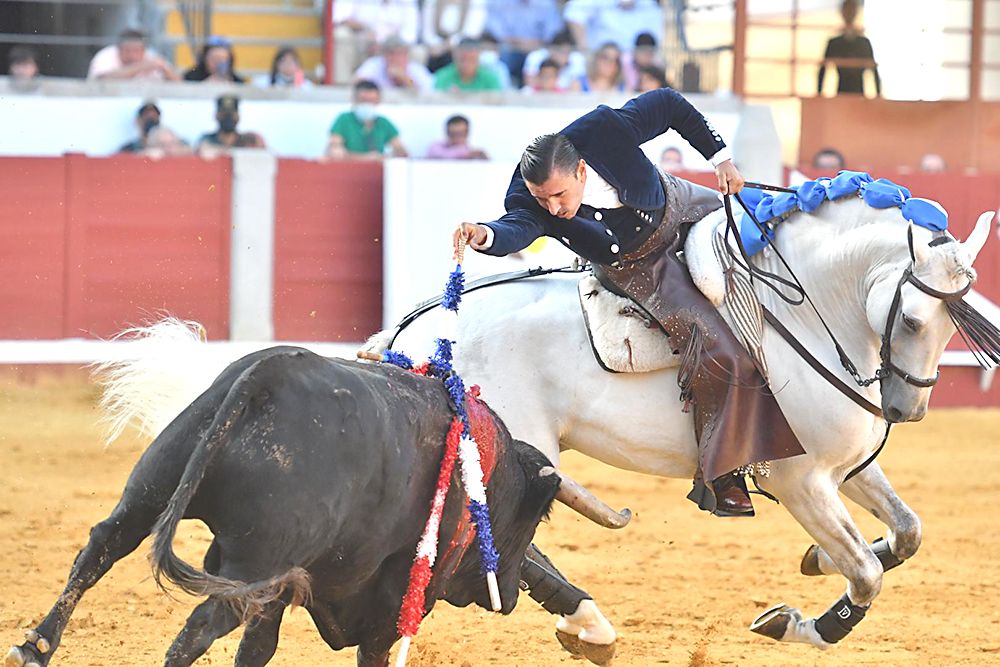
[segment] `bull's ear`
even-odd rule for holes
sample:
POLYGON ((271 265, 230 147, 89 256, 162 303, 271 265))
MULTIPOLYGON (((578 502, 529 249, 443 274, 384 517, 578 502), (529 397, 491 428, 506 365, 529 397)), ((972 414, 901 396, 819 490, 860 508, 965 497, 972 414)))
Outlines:
POLYGON ((994 215, 994 211, 988 211, 981 214, 973 230, 967 239, 962 244, 962 248, 966 252, 970 266, 974 263, 979 253, 983 247, 989 235, 990 228, 994 215))

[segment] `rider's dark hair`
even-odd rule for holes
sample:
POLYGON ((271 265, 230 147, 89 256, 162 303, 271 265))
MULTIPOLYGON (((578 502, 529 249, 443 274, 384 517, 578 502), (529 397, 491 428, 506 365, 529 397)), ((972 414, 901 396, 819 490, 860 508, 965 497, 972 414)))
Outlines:
POLYGON ((569 174, 574 174, 581 156, 573 144, 563 134, 547 134, 538 137, 524 150, 519 166, 520 174, 525 181, 539 185, 544 184, 549 178, 553 171, 569 174))

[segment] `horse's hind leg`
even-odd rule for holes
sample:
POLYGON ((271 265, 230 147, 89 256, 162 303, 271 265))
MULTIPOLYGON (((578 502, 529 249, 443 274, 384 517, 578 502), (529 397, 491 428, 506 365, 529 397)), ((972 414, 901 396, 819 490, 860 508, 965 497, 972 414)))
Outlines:
POLYGON ((820 617, 807 619, 796 609, 782 604, 767 610, 752 623, 751 630, 780 641, 808 643, 821 648, 827 648, 845 637, 864 616, 881 587, 883 567, 864 539, 842 501, 832 480, 816 475, 802 477, 787 474, 778 479, 772 473, 772 489, 793 516, 817 542, 848 581, 846 594, 820 617), (786 488, 781 488, 783 479, 789 480, 786 488))
POLYGON ((150 532, 158 510, 147 506, 135 507, 127 492, 108 518, 91 529, 88 543, 78 554, 73 564, 67 584, 56 602, 43 621, 33 629, 26 632, 26 643, 10 648, 4 663, 5 667, 18 667, 35 664, 43 667, 49 663, 73 612, 83 594, 105 575, 116 562, 133 551, 150 532))
POLYGON ((187 667, 204 654, 215 640, 229 633, 240 624, 240 619, 230 605, 214 597, 211 597, 196 607, 187 620, 185 625, 168 650, 164 665, 166 667, 187 667))
MULTIPOLYGON (((879 465, 873 462, 861 472, 841 486, 841 491, 849 498, 884 523, 889 529, 887 539, 876 541, 871 547, 886 572, 914 555, 921 543, 921 524, 918 516, 897 495, 879 465)), ((810 575, 833 574, 839 573, 826 551, 815 544, 807 550, 801 565, 802 574, 810 575)))
POLYGON ((284 602, 277 602, 267 607, 261 615, 248 623, 239 647, 235 661, 235 667, 262 667, 268 663, 275 653, 278 643, 280 626, 286 606, 284 602))

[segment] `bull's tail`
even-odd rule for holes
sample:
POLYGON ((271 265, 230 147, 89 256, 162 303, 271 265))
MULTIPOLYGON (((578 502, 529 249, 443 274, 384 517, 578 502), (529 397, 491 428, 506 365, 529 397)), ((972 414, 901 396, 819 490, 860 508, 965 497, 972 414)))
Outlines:
POLYGON ((180 559, 173 551, 173 542, 177 529, 215 454, 230 441, 232 431, 244 413, 248 402, 256 388, 254 372, 265 360, 261 360, 247 368, 233 384, 220 406, 210 427, 206 430, 189 459, 179 483, 154 528, 154 541, 150 557, 156 582, 163 589, 163 577, 187 593, 197 596, 213 596, 227 602, 244 621, 258 615, 266 605, 279 599, 286 599, 292 604, 307 604, 311 592, 309 576, 304 568, 294 567, 284 573, 262 581, 242 582, 215 575, 194 567, 180 559))

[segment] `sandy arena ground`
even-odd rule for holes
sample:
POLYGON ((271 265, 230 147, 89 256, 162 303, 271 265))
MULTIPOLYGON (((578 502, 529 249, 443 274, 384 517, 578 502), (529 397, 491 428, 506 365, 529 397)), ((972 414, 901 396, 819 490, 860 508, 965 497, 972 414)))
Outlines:
MULTIPOLYGON (((799 559, 811 541, 780 507, 760 501, 755 520, 711 518, 683 499, 689 483, 621 472, 571 454, 565 459, 566 470, 613 504, 630 506, 637 514, 631 525, 620 533, 600 529, 558 506, 549 525, 541 526, 536 541, 565 572, 592 595, 620 633, 616 667, 656 665, 809 665, 948 666, 1000 665, 1000 532, 996 528, 1000 502, 1000 410, 933 411, 922 424, 898 428, 881 462, 900 493, 924 520, 924 543, 915 559, 887 575, 882 592, 864 622, 838 647, 825 653, 800 645, 779 644, 749 632, 746 626, 763 609, 782 600, 815 616, 823 611, 845 591, 841 578, 805 578, 798 573, 799 559)), ((130 438, 105 451, 96 421, 94 388, 68 377, 17 382, 0 376, 0 458, 5 480, 0 489, 0 528, 5 554, 0 563, 0 644, 21 643, 22 631, 43 617, 63 586, 73 558, 86 541, 89 528, 109 513, 142 446, 130 438)), ((83 597, 57 654, 55 665, 162 665, 163 654, 196 602, 190 598, 169 599, 151 582, 146 542, 83 597)), ((554 640, 554 619, 524 595, 516 612, 507 619, 439 603, 416 639, 410 665, 577 665, 554 640)), ((287 614, 274 666, 354 665, 354 650, 332 653, 318 636, 305 612, 287 614)), ((240 632, 216 643, 198 665, 231 665, 240 632)), ((205 529, 193 524, 179 539, 179 553, 192 559, 209 544, 205 529)), ((856 512, 870 540, 882 533, 879 523, 856 512)))

